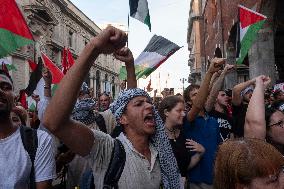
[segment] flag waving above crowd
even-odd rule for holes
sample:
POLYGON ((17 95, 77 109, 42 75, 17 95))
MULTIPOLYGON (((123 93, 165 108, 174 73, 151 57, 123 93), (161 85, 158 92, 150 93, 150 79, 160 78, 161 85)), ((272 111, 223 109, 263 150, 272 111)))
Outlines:
POLYGON ((20 47, 33 43, 33 37, 22 14, 14 0, 0 0, 0 5, 1 3, 0 10, 0 58, 7 56, 9 53, 13 52, 20 47))
MULTIPOLYGON (((134 62, 135 66, 135 71, 136 77, 137 79, 142 78, 146 78, 171 56, 173 54, 178 50, 181 48, 181 47, 161 36, 154 35, 144 50, 138 57, 134 62)), ((124 67, 122 67, 120 71, 120 77, 121 79, 126 78, 126 72, 124 67)))
POLYGON ((151 31, 151 24, 149 11, 148 7, 148 3, 147 0, 129 0, 130 12, 130 16, 140 21, 148 26, 150 31, 151 31))
POLYGON ((258 32, 262 27, 267 17, 259 13, 240 5, 239 6, 239 13, 240 25, 240 29, 239 34, 240 32, 239 38, 240 44, 239 55, 237 55, 238 59, 237 60, 237 64, 241 64, 246 56, 249 50, 257 37, 258 32))

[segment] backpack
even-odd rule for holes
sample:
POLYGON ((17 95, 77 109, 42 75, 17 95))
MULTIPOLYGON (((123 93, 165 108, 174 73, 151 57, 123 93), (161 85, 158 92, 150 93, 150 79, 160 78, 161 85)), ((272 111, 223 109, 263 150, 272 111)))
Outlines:
POLYGON ((37 130, 33 129, 29 127, 25 126, 22 125, 20 128, 20 133, 23 145, 25 149, 28 153, 31 160, 32 164, 30 175, 29 189, 36 189, 35 176, 34 164, 38 143, 37 130))
MULTIPOLYGON (((114 145, 109 165, 104 178, 103 189, 118 189, 118 182, 121 176, 122 172, 123 171, 126 159, 126 153, 124 148, 122 144, 118 139, 114 139, 114 145)), ((92 170, 88 170, 83 176, 80 183, 80 189, 93 189, 95 188, 94 183, 94 177, 92 173, 92 170)))

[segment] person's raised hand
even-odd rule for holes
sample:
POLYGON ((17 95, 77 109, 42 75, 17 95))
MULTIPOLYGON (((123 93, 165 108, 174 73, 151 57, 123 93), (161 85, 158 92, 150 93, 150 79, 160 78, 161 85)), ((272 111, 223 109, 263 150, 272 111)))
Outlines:
POLYGON ((226 74, 234 70, 235 68, 235 66, 231 64, 226 64, 224 70, 225 75, 226 74))
POLYGON ((52 82, 52 76, 50 72, 47 68, 45 68, 42 73, 42 76, 45 82, 45 86, 51 86, 52 82))
POLYGON ((261 75, 255 78, 255 84, 258 85, 263 85, 265 89, 266 88, 267 88, 271 82, 271 78, 267 76, 263 75, 261 75))
POLYGON ((118 29, 111 26, 109 26, 91 40, 91 44, 94 45, 99 53, 110 54, 120 49, 125 46, 127 40, 127 36, 126 33, 118 29))
POLYGON ((126 65, 131 64, 135 63, 134 62, 133 54, 132 53, 128 47, 124 47, 118 50, 114 53, 115 58, 123 62, 125 62, 126 65))
POLYGON ((215 58, 217 57, 213 58, 210 62, 210 65, 208 71, 209 73, 214 74, 214 73, 219 71, 222 67, 222 66, 225 62, 225 59, 223 58, 215 58))

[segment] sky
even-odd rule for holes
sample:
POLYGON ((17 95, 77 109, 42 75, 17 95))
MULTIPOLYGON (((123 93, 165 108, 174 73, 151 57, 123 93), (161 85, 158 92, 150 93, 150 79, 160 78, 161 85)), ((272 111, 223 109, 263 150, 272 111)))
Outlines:
MULTIPOLYGON (((183 84, 181 81, 182 78, 188 78, 188 74, 190 73, 190 67, 188 67, 188 57, 189 53, 187 49, 187 32, 190 0, 148 0, 149 11, 151 19, 152 30, 151 33, 146 25, 131 17, 130 16, 129 29, 129 49, 133 52, 134 58, 138 57, 140 53, 144 50, 151 38, 155 34, 160 35, 177 44, 178 45, 183 47, 173 55, 154 72, 151 74, 152 88, 158 89, 158 94, 164 87, 175 88, 175 92, 182 92, 183 84)), ((127 27, 127 16, 129 12, 129 4, 128 0, 109 0, 105 1, 99 0, 71 0, 72 3, 79 8, 79 9, 99 26, 108 23, 118 23, 123 24, 127 27)), ((139 79, 138 84, 140 88, 146 87, 150 80, 150 76, 145 79, 139 79)), ((184 83, 185 88, 189 83, 184 83)))

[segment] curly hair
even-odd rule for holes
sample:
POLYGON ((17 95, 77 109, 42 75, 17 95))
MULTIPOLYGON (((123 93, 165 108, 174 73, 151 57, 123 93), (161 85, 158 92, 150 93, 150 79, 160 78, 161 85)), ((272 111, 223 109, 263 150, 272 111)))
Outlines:
POLYGON ((194 84, 189 85, 185 90, 184 89, 183 95, 185 102, 190 102, 191 101, 190 96, 190 92, 194 90, 195 89, 199 89, 200 87, 201 86, 194 84))

